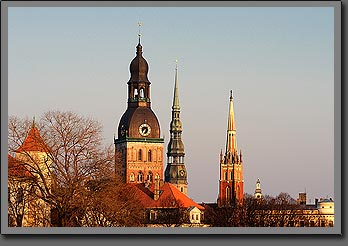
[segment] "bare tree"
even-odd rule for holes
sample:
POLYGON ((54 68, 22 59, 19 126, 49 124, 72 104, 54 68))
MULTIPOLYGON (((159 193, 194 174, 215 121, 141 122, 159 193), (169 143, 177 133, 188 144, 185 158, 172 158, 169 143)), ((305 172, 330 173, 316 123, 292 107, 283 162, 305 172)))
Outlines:
MULTIPOLYGON (((124 206, 131 203, 132 196, 127 197, 121 189, 114 190, 120 187, 116 185, 116 179, 109 179, 115 171, 114 162, 115 162, 114 151, 112 146, 103 147, 101 134, 102 130, 101 124, 93 119, 80 116, 73 112, 49 111, 44 114, 39 122, 35 124, 41 136, 37 135, 33 144, 45 153, 45 155, 35 155, 35 153, 21 148, 28 131, 33 127, 29 120, 26 119, 22 120, 16 117, 9 117, 9 134, 8 138, 9 146, 9 153, 16 153, 25 163, 26 168, 32 173, 35 178, 35 188, 33 192, 36 198, 51 211, 53 216, 51 223, 54 226, 81 226, 80 218, 85 217, 83 213, 97 208, 101 204, 111 206, 111 203, 116 203, 130 200, 124 206), (91 179, 103 183, 103 185, 97 193, 93 194, 88 190, 91 179), (120 199, 122 193, 127 199, 120 199), (112 193, 117 192, 118 200, 112 193)), ((95 226, 99 224, 90 222, 82 225, 95 226)), ((117 225, 127 224, 127 220, 119 221, 117 225)), ((42 216, 42 219, 47 218, 47 216, 42 216)))
POLYGON ((135 187, 123 183, 120 177, 115 175, 111 175, 109 176, 105 176, 101 179, 97 180, 90 180, 86 186, 85 198, 82 202, 85 204, 83 206, 84 210, 83 215, 80 219, 81 226, 106 227, 114 227, 127 226, 138 227, 143 226, 144 216, 144 209, 141 203, 138 199, 135 187))

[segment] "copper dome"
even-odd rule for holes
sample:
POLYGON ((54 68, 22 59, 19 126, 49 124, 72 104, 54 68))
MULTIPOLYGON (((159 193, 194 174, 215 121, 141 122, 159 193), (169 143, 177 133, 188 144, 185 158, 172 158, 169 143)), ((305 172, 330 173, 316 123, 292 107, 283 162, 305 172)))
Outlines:
POLYGON ((148 78, 147 77, 149 67, 147 62, 142 55, 142 47, 140 43, 139 41, 139 43, 136 48, 137 48, 136 56, 132 61, 130 64, 130 67, 129 67, 131 75, 129 82, 134 82, 132 81, 141 82, 149 82, 148 78))

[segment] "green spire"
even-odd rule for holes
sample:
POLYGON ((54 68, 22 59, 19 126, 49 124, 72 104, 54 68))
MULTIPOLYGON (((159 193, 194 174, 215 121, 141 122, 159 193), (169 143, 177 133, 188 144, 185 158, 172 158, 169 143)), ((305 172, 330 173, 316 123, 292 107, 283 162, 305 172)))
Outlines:
POLYGON ((173 104, 172 109, 178 111, 180 110, 179 100, 178 85, 178 60, 176 60, 175 77, 175 82, 174 93, 173 104))

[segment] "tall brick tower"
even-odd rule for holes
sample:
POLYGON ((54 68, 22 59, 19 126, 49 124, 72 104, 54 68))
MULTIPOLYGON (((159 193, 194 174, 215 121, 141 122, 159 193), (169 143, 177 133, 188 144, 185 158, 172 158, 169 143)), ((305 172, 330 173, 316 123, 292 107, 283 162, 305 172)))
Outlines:
POLYGON ((237 202, 241 203, 243 200, 244 189, 243 172, 243 167, 242 152, 238 153, 236 135, 236 130, 234 114, 233 100, 232 91, 230 93, 229 113, 228 115, 227 138, 226 143, 225 154, 221 150, 220 157, 220 170, 219 191, 219 195, 217 201, 219 207, 230 206, 234 206, 237 202))
POLYGON ((160 137, 160 125, 155 113, 151 110, 150 89, 150 82, 147 75, 149 67, 147 62, 142 55, 142 46, 139 32, 139 41, 136 47, 136 55, 130 64, 130 78, 128 82, 128 105, 126 110, 119 122, 118 129, 118 138, 114 139, 115 149, 115 170, 123 179, 127 183, 144 183, 148 184, 153 183, 155 179, 163 180, 163 147, 164 139, 160 137))

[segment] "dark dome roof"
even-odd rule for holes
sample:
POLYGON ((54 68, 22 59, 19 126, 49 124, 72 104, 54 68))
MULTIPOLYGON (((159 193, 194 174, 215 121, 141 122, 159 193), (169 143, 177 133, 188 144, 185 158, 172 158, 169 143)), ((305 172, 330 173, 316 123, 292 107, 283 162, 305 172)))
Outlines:
POLYGON ((138 81, 149 82, 148 78, 147 77, 149 67, 147 62, 142 55, 142 47, 140 43, 139 41, 139 43, 136 48, 137 48, 136 57, 134 58, 130 64, 130 68, 131 77, 129 81, 130 82, 135 81, 140 82, 138 81))
POLYGON ((120 132, 121 134, 121 128, 123 124, 127 132, 127 136, 133 138, 142 138, 144 137, 140 135, 139 130, 139 126, 144 123, 148 124, 151 128, 151 132, 150 133, 146 138, 160 138, 160 127, 159 122, 155 114, 151 109, 152 108, 144 107, 139 107, 135 108, 128 108, 121 118, 118 128, 118 134, 119 138, 121 137, 120 132))

